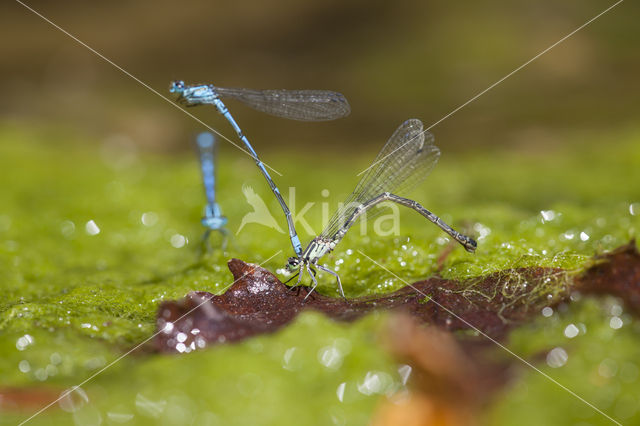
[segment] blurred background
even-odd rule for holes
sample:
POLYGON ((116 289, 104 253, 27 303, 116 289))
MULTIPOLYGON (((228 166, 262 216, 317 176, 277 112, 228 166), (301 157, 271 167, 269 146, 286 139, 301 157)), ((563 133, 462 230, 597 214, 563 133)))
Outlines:
MULTIPOLYGON (((27 4, 165 96, 170 80, 183 79, 188 83, 205 82, 228 87, 310 89, 329 89, 345 93, 352 106, 351 117, 329 123, 299 123, 267 116, 229 101, 229 108, 267 161, 270 150, 294 149, 315 152, 335 149, 339 155, 366 147, 375 153, 403 120, 415 116, 430 125, 614 3, 602 0, 449 2, 445 1, 324 0, 307 2, 242 0, 231 2, 192 1, 182 5, 172 1, 100 2, 28 0, 27 4)), ((495 145, 533 150, 561 144, 567 132, 605 132, 635 124, 640 108, 638 3, 626 1, 432 130, 443 153, 495 145)), ((191 148, 189 136, 203 127, 18 3, 6 0, 0 7, 4 43, 0 44, 1 113, 4 120, 26 125, 49 124, 68 126, 92 137, 87 139, 134 146, 138 149, 173 153, 191 148)), ((212 108, 194 108, 191 112, 235 141, 231 129, 212 108)), ((228 144, 223 149, 235 152, 228 144)))

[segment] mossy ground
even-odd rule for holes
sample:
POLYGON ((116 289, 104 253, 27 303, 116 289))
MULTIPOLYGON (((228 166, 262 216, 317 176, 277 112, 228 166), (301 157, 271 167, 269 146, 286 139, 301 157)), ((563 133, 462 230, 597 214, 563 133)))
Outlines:
MULTIPOLYGON (((199 257, 200 217, 204 199, 195 156, 140 153, 112 141, 100 144, 62 129, 29 129, 7 124, 0 129, 0 168, 5 185, 0 197, 0 371, 1 387, 51 389, 54 395, 86 379, 153 334, 156 309, 161 300, 180 298, 192 289, 221 293, 232 281, 225 261, 233 256, 277 271, 292 252, 285 234, 251 223, 235 236, 243 215, 252 210, 242 196, 242 184, 252 186, 284 228, 279 208, 252 162, 228 145, 221 146, 219 201, 234 236, 229 250, 199 257)), ((366 424, 380 395, 403 386, 397 366, 379 345, 377 337, 385 315, 374 315, 351 325, 338 324, 310 312, 280 333, 182 356, 133 353, 82 385, 83 391, 61 405, 72 413, 61 410, 59 403, 34 419, 29 424, 119 424, 366 424)), ((579 270, 592 255, 628 242, 640 229, 640 132, 633 129, 613 135, 566 135, 563 147, 544 146, 539 150, 473 151, 453 156, 442 142, 443 157, 429 179, 412 196, 453 226, 478 238, 478 252, 472 255, 457 247, 446 259, 439 273, 449 278, 468 278, 507 268, 537 265, 579 270)), ((564 366, 552 369, 543 360, 536 365, 567 387, 623 423, 640 423, 639 322, 623 312, 615 300, 583 299, 515 332, 507 345, 520 356, 531 357, 561 346, 569 356, 564 366), (563 332, 572 323, 581 331, 571 340, 563 332), (614 316, 623 322, 620 329, 611 327, 614 316)), ((340 273, 348 296, 385 293, 438 271, 437 260, 449 242, 439 230, 411 211, 401 211, 399 235, 378 236, 371 228, 362 236, 356 228, 324 261, 340 273), (360 250, 399 276, 401 281, 367 259, 360 250)), ((385 140, 382 136, 367 155, 329 157, 321 152, 264 154, 264 159, 284 176, 274 176, 288 198, 286 187, 295 187, 297 210, 309 202, 317 202, 305 217, 315 232, 321 231, 322 201, 333 209, 357 183, 356 173, 364 168, 385 140)), ((609 424, 608 420, 537 373, 523 366, 521 380, 498 397, 490 415, 492 424, 609 424)), ((28 417, 34 408, 22 412, 2 411, 0 422, 14 423, 28 417)), ((320 292, 336 294, 331 277, 321 276, 320 292)), ((304 241, 314 237, 299 226, 304 241)))

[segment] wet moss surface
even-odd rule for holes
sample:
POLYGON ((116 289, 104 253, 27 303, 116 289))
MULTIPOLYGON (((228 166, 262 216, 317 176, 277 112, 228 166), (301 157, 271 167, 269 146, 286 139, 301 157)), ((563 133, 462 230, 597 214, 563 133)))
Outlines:
MULTIPOLYGON (((403 367, 379 342, 388 315, 377 312, 350 323, 337 323, 319 313, 305 312, 276 333, 180 355, 158 355, 139 348, 117 362, 118 358, 154 335, 156 311, 163 301, 180 299, 192 290, 220 294, 233 282, 225 263, 233 257, 261 265, 287 279, 281 269, 291 252, 286 235, 257 224, 247 224, 233 239, 227 251, 199 255, 200 217, 204 199, 194 158, 188 155, 162 156, 139 152, 113 138, 98 145, 62 129, 35 129, 4 125, 0 133, 0 168, 8 183, 0 194, 0 348, 3 354, 0 360, 0 422, 10 424, 24 420, 62 393, 100 371, 97 376, 32 420, 29 424, 253 424, 367 424, 382 396, 404 389, 403 367)), ((573 274, 582 273, 594 255, 626 244, 640 230, 640 181, 636 167, 640 162, 640 133, 631 130, 614 135, 568 135, 564 147, 547 147, 539 152, 520 151, 450 155, 441 141, 442 161, 414 197, 453 226, 476 237, 480 246, 474 256, 456 247, 445 256, 450 242, 432 225, 403 210, 397 236, 388 232, 391 221, 377 223, 388 235, 379 235, 373 222, 363 234, 358 225, 324 262, 341 274, 348 297, 383 295, 434 275, 450 280, 468 280, 517 268, 560 268, 573 274), (401 278, 396 278, 363 256, 362 252, 401 278)), ((545 373, 624 424, 639 422, 640 324, 615 296, 590 297, 576 292, 568 302, 546 307, 532 320, 510 332, 504 342, 511 351, 533 361, 545 373)), ((338 164, 323 161, 322 155, 264 154, 264 159, 284 174, 276 179, 283 188, 295 185, 296 209, 301 212, 306 202, 317 202, 304 217, 311 229, 299 223, 299 232, 308 239, 321 229, 325 201, 330 212, 357 182, 356 176, 385 140, 372 142, 372 154, 338 164), (320 179, 308 179, 306 162, 314 160, 320 179)), ((609 420, 534 371, 524 367, 483 413, 491 424, 610 424, 609 420)), ((249 185, 264 199, 277 221, 281 214, 251 161, 222 147, 220 202, 234 235, 251 207, 243 200, 242 185, 249 185)), ((332 277, 320 275, 319 293, 338 297, 332 277)), ((535 300, 562 293, 564 288, 552 285, 535 295, 535 300)))
POLYGON ((570 303, 572 295, 616 295, 628 310, 637 317, 640 305, 640 257, 635 240, 626 245, 592 259, 592 265, 580 274, 570 273, 558 268, 522 268, 505 270, 482 277, 461 281, 432 278, 412 283, 390 294, 349 299, 323 296, 314 291, 313 287, 297 286, 288 287, 269 271, 259 266, 232 259, 228 263, 234 282, 221 296, 205 292, 191 292, 181 300, 163 302, 158 309, 155 345, 160 352, 187 353, 218 344, 240 341, 256 335, 274 332, 293 321, 302 311, 318 311, 335 320, 350 322, 376 311, 399 311, 411 316, 418 322, 434 326, 448 332, 464 330, 477 332, 479 340, 488 339, 503 340, 510 330, 535 318, 543 309, 552 310, 562 303, 570 303))

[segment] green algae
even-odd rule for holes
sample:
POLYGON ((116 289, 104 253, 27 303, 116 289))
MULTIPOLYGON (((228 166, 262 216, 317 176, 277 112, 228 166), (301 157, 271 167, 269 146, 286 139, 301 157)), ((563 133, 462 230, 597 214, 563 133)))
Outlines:
MULTIPOLYGON (((198 256, 203 195, 195 160, 189 155, 164 156, 138 152, 109 140, 99 145, 57 129, 31 130, 6 125, 0 129, 0 167, 10 184, 0 195, 0 346, 2 387, 47 387, 58 393, 85 380, 152 335, 156 310, 160 301, 179 298, 193 289, 219 293, 232 283, 225 261, 234 256, 277 271, 292 253, 286 234, 251 223, 235 236, 243 216, 252 210, 242 197, 242 184, 251 186, 266 201, 275 218, 280 219, 279 208, 251 162, 222 146, 220 202, 234 238, 228 251, 198 256)), ((539 151, 471 152, 456 156, 445 154, 427 182, 412 196, 461 231, 474 235, 480 246, 474 256, 457 247, 438 266, 438 259, 450 243, 443 233, 411 211, 401 211, 398 235, 377 236, 372 223, 361 234, 359 224, 324 262, 341 274, 347 296, 387 293, 435 272, 447 278, 467 279, 509 268, 546 265, 578 272, 593 254, 624 244, 640 230, 640 183, 636 170, 640 160, 640 132, 630 131, 613 136, 572 134, 565 145, 539 151), (396 278, 367 259, 367 255, 401 278, 396 278)), ((32 423, 58 424, 127 421, 133 424, 184 424, 188 418, 199 424, 292 424, 366 424, 379 395, 400 387, 396 367, 375 341, 384 317, 374 316, 350 326, 340 325, 309 313, 278 334, 178 357, 133 353, 115 364, 82 387, 90 400, 74 414, 51 408, 32 423), (323 364, 322 354, 337 341, 349 346, 348 356, 336 349, 329 358, 344 356, 337 369, 323 364), (389 385, 367 395, 366 381, 389 385), (336 395, 343 382, 343 403, 336 395), (282 366, 286 357, 297 367, 282 366)), ((606 359, 614 359, 612 340, 618 341, 616 365, 627 365, 637 353, 638 322, 626 316, 622 330, 607 329, 606 314, 596 302, 579 302, 562 314, 563 321, 587 324, 588 333, 578 338, 566 366, 548 372, 613 415, 618 411, 633 420, 624 396, 640 387, 639 381, 607 380, 596 393, 584 377, 606 359), (623 386, 625 390, 605 401, 598 395, 623 386)), ((320 230, 326 202, 330 213, 357 183, 354 171, 362 170, 375 152, 368 157, 324 161, 321 155, 270 154, 264 158, 285 175, 276 178, 282 188, 295 185, 296 211, 315 201, 305 218, 314 233, 320 230), (314 179, 309 179, 307 162, 314 160, 314 179)), ((536 373, 527 373, 519 386, 509 390, 495 410, 495 424, 512 424, 520 406, 554 405, 561 391, 536 373)), ((512 348, 527 357, 561 344, 560 324, 551 331, 543 318, 541 323, 516 331, 512 348)), ((561 424, 579 417, 559 404, 545 419, 561 424)), ((330 276, 321 276, 320 292, 338 295, 330 276)), ((29 410, 1 416, 10 424, 27 417, 29 410)), ((589 408, 568 398, 566 404, 589 413, 589 408)), ((314 236, 302 224, 298 227, 304 241, 314 236)), ((596 414, 582 421, 599 424, 604 419, 596 414)))
POLYGON ((512 333, 510 349, 526 357, 540 355, 548 359, 536 365, 545 373, 552 377, 558 384, 551 383, 546 378, 529 368, 523 368, 518 382, 503 392, 492 410, 490 424, 520 424, 525 425, 548 424, 571 424, 610 425, 611 421, 560 387, 564 386, 617 421, 623 424, 638 424, 640 417, 638 394, 640 372, 638 336, 640 332, 639 322, 626 313, 616 298, 588 299, 564 307, 547 318, 541 316, 535 323, 512 333), (563 351, 566 358, 552 359, 550 354, 554 349, 563 351))

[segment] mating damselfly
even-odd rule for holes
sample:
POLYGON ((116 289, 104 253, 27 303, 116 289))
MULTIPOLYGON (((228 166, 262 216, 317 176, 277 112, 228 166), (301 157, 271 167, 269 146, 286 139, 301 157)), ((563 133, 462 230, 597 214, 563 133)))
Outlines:
POLYGON ((223 88, 209 84, 187 85, 182 81, 173 81, 170 86, 170 92, 179 94, 177 101, 186 106, 195 106, 205 104, 211 104, 227 119, 247 149, 266 179, 286 216, 290 239, 296 255, 302 256, 302 247, 294 225, 291 213, 278 188, 250 143, 221 99, 226 98, 235 99, 255 109, 275 116, 304 121, 325 121, 347 116, 350 112, 350 106, 343 95, 336 92, 321 90, 256 90, 236 88, 223 88))
POLYGON ((385 201, 390 201, 413 209, 435 224, 457 241, 469 252, 474 252, 478 244, 473 239, 458 232, 417 202, 394 194, 410 190, 426 178, 439 159, 440 151, 434 144, 433 134, 423 130, 423 123, 415 118, 406 121, 396 130, 377 156, 373 167, 369 168, 347 200, 331 219, 321 234, 312 240, 301 255, 289 258, 287 265, 288 271, 298 271, 298 286, 305 270, 309 273, 313 282, 312 292, 318 284, 315 275, 315 267, 336 277, 340 294, 345 298, 339 274, 318 262, 320 258, 333 250, 360 216, 375 205, 385 201))

